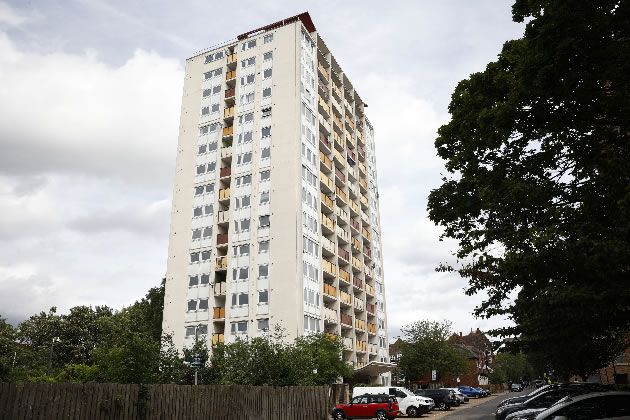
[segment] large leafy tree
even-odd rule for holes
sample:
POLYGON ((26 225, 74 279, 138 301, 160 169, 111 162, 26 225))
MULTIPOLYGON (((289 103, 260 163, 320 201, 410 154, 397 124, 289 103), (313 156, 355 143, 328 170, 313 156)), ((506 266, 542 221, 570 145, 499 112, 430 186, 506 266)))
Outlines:
POLYGON ((442 378, 449 375, 457 374, 466 370, 467 359, 449 340, 452 335, 451 323, 447 321, 441 322, 422 320, 401 328, 404 335, 401 350, 401 354, 398 365, 407 381, 414 381, 419 380, 431 370, 436 370, 438 376, 442 378))
POLYGON ((627 342, 630 320, 630 64, 630 3, 619 0, 568 2, 561 0, 517 0, 512 8, 515 22, 527 21, 524 38, 506 42, 497 61, 488 64, 484 72, 474 74, 459 83, 450 102, 451 121, 440 128, 435 146, 449 173, 440 187, 431 192, 428 207, 431 219, 445 228, 444 236, 458 240, 458 266, 443 269, 455 269, 470 282, 466 294, 487 293, 487 297, 474 313, 479 316, 505 315, 514 321, 515 326, 494 331, 499 335, 519 336, 514 345, 532 355, 540 354, 557 373, 585 375, 608 363, 627 342))

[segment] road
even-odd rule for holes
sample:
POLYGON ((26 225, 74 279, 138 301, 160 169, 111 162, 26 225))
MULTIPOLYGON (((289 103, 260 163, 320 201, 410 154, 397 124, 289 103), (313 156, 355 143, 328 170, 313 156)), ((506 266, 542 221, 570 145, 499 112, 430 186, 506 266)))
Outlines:
POLYGON ((445 417, 448 420, 494 420, 495 418, 494 413, 500 402, 507 398, 524 395, 532 391, 532 389, 528 389, 522 392, 517 392, 507 393, 480 404, 473 407, 467 407, 464 405, 450 411, 453 411, 445 417))

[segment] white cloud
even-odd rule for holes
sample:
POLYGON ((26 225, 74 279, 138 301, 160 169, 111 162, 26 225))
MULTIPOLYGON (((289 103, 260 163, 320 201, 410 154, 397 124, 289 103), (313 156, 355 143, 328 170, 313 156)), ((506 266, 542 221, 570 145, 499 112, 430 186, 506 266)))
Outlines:
POLYGON ((26 20, 27 22, 27 17, 19 11, 13 8, 5 2, 0 2, 0 24, 4 24, 10 27, 16 27, 22 25, 26 20))

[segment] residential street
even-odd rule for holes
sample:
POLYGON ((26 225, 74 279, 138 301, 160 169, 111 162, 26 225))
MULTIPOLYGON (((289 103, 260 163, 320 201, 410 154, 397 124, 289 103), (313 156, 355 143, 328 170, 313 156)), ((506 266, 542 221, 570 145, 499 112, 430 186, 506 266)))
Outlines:
POLYGON ((520 393, 515 392, 502 394, 494 398, 490 397, 487 401, 484 401, 480 404, 473 406, 464 405, 449 411, 446 415, 449 420, 494 420, 494 413, 500 402, 507 398, 524 395, 532 391, 532 389, 528 389, 520 393))

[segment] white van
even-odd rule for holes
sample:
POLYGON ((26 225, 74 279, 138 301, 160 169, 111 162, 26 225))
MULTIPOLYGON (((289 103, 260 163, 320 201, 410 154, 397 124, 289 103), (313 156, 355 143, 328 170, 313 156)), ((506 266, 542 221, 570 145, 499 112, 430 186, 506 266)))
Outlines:
POLYGON ((419 417, 423 414, 428 412, 433 408, 434 404, 433 399, 421 396, 417 396, 407 389, 403 387, 389 386, 391 387, 381 386, 376 386, 372 387, 355 387, 353 390, 353 398, 365 394, 385 394, 396 397, 399 405, 400 411, 407 414, 410 417, 419 417))

